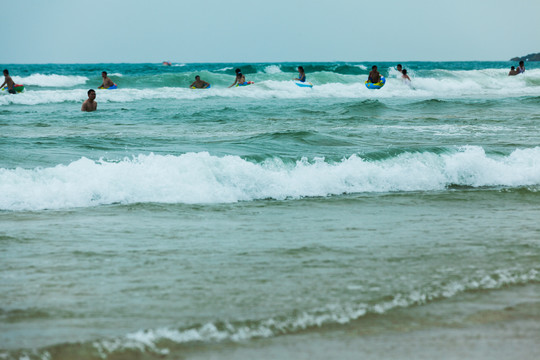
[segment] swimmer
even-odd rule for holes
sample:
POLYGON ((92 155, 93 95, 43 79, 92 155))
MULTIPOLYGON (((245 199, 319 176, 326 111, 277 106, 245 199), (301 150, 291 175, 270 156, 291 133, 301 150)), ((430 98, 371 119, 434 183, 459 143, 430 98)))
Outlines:
POLYGON ((508 76, 514 76, 516 75, 520 73, 514 68, 516 67, 512 66, 511 66, 511 68, 508 74, 508 76))
POLYGON ((402 73, 402 66, 401 64, 397 64, 396 69, 399 73, 402 73))
POLYGON ((242 73, 240 69, 236 69, 235 71, 236 73, 236 77, 234 82, 229 88, 234 86, 235 85, 245 85, 246 83, 245 77, 242 73))
POLYGON ((402 79, 405 81, 411 82, 411 80, 409 76, 407 75, 407 71, 408 70, 404 69, 402 71, 402 79))
POLYGON ((90 112, 97 110, 97 103, 98 102, 94 101, 96 97, 96 92, 92 89, 91 89, 87 92, 88 96, 88 99, 82 103, 81 111, 90 112))
POLYGON ((377 70, 377 66, 373 65, 372 68, 371 72, 369 74, 368 78, 368 82, 374 83, 375 84, 381 81, 381 76, 379 72, 377 70))
POLYGON ((211 85, 210 84, 206 82, 201 80, 199 75, 197 75, 196 77, 195 75, 195 80, 189 87, 191 88, 195 88, 200 89, 207 88, 211 85))
POLYGON ((524 61, 520 61, 519 64, 518 69, 517 67, 518 74, 524 73, 525 71, 524 61))
POLYGON ((5 80, 0 87, 1 90, 5 85, 7 85, 8 91, 8 93, 12 94, 16 94, 16 92, 14 88, 15 84, 11 77, 9 76, 9 72, 6 68, 3 72, 4 76, 5 76, 5 80))
POLYGON ((102 73, 103 83, 97 88, 102 88, 107 89, 110 87, 115 86, 115 85, 111 79, 107 77, 107 73, 108 72, 104 71, 102 73))
POLYGON ((292 79, 300 82, 304 82, 306 81, 306 77, 304 69, 302 66, 299 66, 298 69, 299 73, 299 77, 297 78, 292 79))

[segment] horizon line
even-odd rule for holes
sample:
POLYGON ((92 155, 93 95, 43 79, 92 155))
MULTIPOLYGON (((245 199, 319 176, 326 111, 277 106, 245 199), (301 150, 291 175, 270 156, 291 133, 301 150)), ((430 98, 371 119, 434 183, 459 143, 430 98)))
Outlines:
MULTIPOLYGON (((406 62, 485 62, 512 62, 515 60, 353 60, 312 61, 294 61, 289 60, 285 61, 251 61, 253 62, 239 61, 237 62, 233 61, 224 62, 220 61, 188 62, 163 60, 156 62, 126 62, 128 61, 120 62, 31 62, 9 63, 0 63, 0 65, 45 65, 49 64, 64 65, 75 65, 98 64, 161 64, 166 61, 170 62, 172 64, 264 64, 287 63, 374 63, 378 62, 382 63, 397 62, 395 63, 406 62)), ((526 60, 526 62, 540 62, 540 61, 530 61, 526 60)))

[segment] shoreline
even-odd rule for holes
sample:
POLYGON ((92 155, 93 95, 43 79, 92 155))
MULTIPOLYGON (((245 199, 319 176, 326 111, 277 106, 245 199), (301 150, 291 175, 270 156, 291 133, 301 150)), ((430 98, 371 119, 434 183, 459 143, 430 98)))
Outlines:
POLYGON ((206 348, 194 346, 175 358, 194 360, 203 359, 293 359, 297 360, 350 359, 436 359, 440 360, 475 359, 505 360, 509 359, 534 360, 540 358, 540 284, 530 284, 529 285, 469 294, 457 298, 410 308, 399 309, 387 318, 387 314, 359 320, 342 328, 319 332, 314 331, 272 338, 253 340, 249 343, 225 344, 217 344, 206 348), (406 321, 397 323, 394 315, 406 315, 406 321), (440 315, 449 311, 452 316, 441 320, 440 315), (479 305, 478 300, 486 302, 479 305))

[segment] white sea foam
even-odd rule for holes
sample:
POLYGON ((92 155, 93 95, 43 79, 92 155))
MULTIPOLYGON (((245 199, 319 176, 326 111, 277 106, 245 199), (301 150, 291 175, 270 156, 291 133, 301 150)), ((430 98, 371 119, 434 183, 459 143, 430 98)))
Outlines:
POLYGON ((407 153, 381 161, 367 161, 355 155, 336 163, 327 162, 322 158, 308 159, 304 158, 293 164, 287 164, 278 159, 269 159, 261 163, 253 163, 236 156, 216 157, 205 152, 184 154, 179 156, 143 155, 119 161, 93 160, 82 158, 69 164, 48 168, 24 169, 0 169, 0 210, 32 210, 86 207, 117 203, 127 204, 145 202, 201 204, 238 202, 272 198, 277 200, 367 192, 433 191, 442 190, 452 184, 476 187, 487 186, 536 186, 540 184, 540 147, 516 150, 507 157, 488 157, 480 147, 465 147, 451 154, 407 153))
POLYGON ((22 84, 26 86, 33 85, 31 86, 50 87, 71 87, 84 84, 89 80, 87 77, 81 76, 69 76, 52 74, 50 75, 46 75, 37 73, 31 75, 27 77, 13 76, 13 80, 17 83, 22 84))
POLYGON ((11 96, 0 96, 0 106, 12 104, 25 105, 33 105, 53 103, 60 103, 69 101, 82 103, 87 97, 87 90, 77 89, 67 91, 65 90, 29 90, 25 89, 25 91, 19 94, 11 96))
POLYGON ((302 312, 298 315, 292 316, 282 315, 254 322, 250 325, 226 323, 219 324, 209 323, 184 330, 163 328, 157 329, 141 330, 116 339, 96 341, 93 345, 104 359, 113 352, 131 349, 165 355, 169 353, 168 349, 158 347, 157 342, 167 340, 177 343, 186 343, 200 341, 207 341, 217 342, 227 340, 238 342, 258 338, 266 338, 282 334, 289 334, 309 328, 330 324, 345 324, 360 318, 368 313, 383 314, 396 308, 401 308, 424 304, 439 299, 449 298, 466 291, 495 289, 514 284, 525 284, 532 281, 537 281, 539 274, 537 270, 500 269, 490 273, 480 273, 472 277, 463 279, 446 284, 434 283, 428 284, 421 290, 414 290, 406 294, 396 293, 391 300, 370 304, 361 303, 355 304, 331 304, 318 308, 302 312))
POLYGON ((268 74, 277 74, 282 72, 280 67, 277 65, 270 65, 266 67, 265 66, 264 72, 268 74))

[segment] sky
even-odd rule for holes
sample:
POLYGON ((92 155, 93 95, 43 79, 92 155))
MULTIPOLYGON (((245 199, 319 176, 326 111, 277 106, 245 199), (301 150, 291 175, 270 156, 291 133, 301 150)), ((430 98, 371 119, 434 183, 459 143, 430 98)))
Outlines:
POLYGON ((374 1, 352 0, 150 0, 17 0, 2 2, 1 10, 2 25, 0 59, 1 64, 34 63, 133 63, 170 61, 174 63, 213 62, 249 62, 381 61, 502 61, 540 51, 540 0, 509 1, 495 0, 384 0, 374 1))

